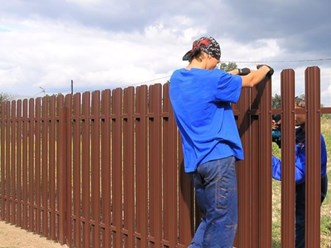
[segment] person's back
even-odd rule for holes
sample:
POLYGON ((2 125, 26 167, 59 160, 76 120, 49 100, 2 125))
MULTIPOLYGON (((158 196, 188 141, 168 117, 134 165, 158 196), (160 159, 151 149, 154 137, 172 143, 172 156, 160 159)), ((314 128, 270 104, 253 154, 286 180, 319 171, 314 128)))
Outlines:
POLYGON ((178 125, 180 131, 182 135, 185 157, 185 172, 194 172, 198 164, 212 160, 233 155, 238 159, 243 159, 243 155, 240 138, 236 129, 227 128, 223 128, 223 124, 233 128, 236 124, 230 103, 238 101, 241 90, 241 80, 239 76, 235 77, 221 70, 210 70, 194 68, 188 70, 184 68, 175 71, 171 78, 170 91, 170 96, 178 125), (217 89, 223 88, 222 91, 217 89))

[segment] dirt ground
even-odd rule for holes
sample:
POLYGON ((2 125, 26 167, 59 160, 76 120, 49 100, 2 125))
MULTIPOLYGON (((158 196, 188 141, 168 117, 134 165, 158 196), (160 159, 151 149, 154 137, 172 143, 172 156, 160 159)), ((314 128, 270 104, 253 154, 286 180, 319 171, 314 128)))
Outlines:
POLYGON ((0 221, 0 248, 69 248, 65 245, 61 246, 60 244, 40 236, 32 233, 10 224, 0 221))

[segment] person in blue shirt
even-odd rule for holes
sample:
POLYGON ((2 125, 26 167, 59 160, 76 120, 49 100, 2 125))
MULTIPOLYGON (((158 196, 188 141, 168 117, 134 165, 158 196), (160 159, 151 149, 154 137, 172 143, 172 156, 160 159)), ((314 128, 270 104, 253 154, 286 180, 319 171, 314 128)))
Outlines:
POLYGON ((238 210, 237 203, 237 187, 235 161, 244 159, 243 149, 231 105, 239 100, 242 87, 252 87, 259 83, 267 76, 271 76, 273 72, 272 68, 266 65, 258 66, 258 70, 242 69, 236 69, 228 73, 215 67, 220 62, 221 52, 219 44, 213 37, 201 37, 193 42, 192 48, 184 55, 183 60, 189 62, 186 67, 174 71, 170 79, 169 92, 170 99, 174 112, 177 125, 181 136, 184 159, 184 169, 186 173, 192 174, 197 203, 203 215, 190 246, 191 248, 198 247, 212 248, 221 247, 232 247, 237 227, 238 210))
MULTIPOLYGON (((296 185, 295 204, 295 248, 305 248, 305 186, 306 164, 305 137, 305 130, 306 114, 296 114, 295 117, 296 129, 295 152, 295 181, 296 185)), ((326 145, 322 133, 320 137, 321 153, 321 205, 324 200, 326 196, 328 187, 327 168, 327 154, 326 145)), ((274 156, 272 156, 272 174, 273 178, 280 181, 281 179, 281 160, 274 156)), ((297 97, 296 100, 296 108, 305 108, 305 103, 304 99, 297 97)), ((273 122, 272 126, 273 130, 278 128, 279 123, 273 122)), ((280 139, 277 143, 279 147, 281 146, 280 139)))

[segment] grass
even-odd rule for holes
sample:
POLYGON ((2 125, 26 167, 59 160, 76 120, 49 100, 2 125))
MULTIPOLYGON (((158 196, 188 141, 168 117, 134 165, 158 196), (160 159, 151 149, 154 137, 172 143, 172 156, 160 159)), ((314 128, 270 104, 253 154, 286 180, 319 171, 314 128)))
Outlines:
MULTIPOLYGON (((330 208, 331 200, 331 123, 330 118, 322 117, 321 122, 321 127, 322 133, 325 139, 328 155, 328 165, 327 172, 329 181, 328 182, 328 192, 327 196, 322 205, 321 210, 321 223, 320 227, 321 233, 321 241, 320 248, 331 248, 331 206, 330 208)), ((272 207, 273 205, 272 214, 272 227, 273 243, 272 248, 280 248, 281 246, 281 184, 279 181, 273 180, 272 186, 273 188, 272 207)), ((280 158, 280 150, 277 145, 273 143, 273 154, 280 158)))

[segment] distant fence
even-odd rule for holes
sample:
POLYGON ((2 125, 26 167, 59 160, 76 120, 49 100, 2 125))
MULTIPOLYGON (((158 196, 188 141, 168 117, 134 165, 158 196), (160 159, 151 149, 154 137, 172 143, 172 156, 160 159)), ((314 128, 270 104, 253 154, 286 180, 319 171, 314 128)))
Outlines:
MULTIPOLYGON (((121 89, 99 91, 21 100, 2 103, 0 112, 0 219, 72 247, 140 247, 188 247, 199 220, 199 210, 195 207, 193 190, 189 176, 184 173, 180 141, 168 96, 168 84, 132 87, 121 89)), ((243 89, 239 104, 233 106, 245 152, 245 160, 238 163, 239 218, 236 246, 248 248, 271 247, 272 241, 271 115, 276 112, 282 114, 282 159, 284 164, 294 164, 294 99, 295 76, 293 70, 288 69, 281 72, 281 89, 282 109, 271 110, 271 82, 266 80, 253 89, 243 89)), ((320 158, 319 134, 320 130, 320 114, 331 113, 331 108, 320 108, 320 72, 318 67, 310 67, 305 70, 307 127, 307 163, 316 163, 320 158)), ((307 247, 319 247, 320 241, 320 167, 307 167, 307 247)), ((294 166, 284 166, 282 186, 282 241, 282 247, 294 247, 294 166)))

